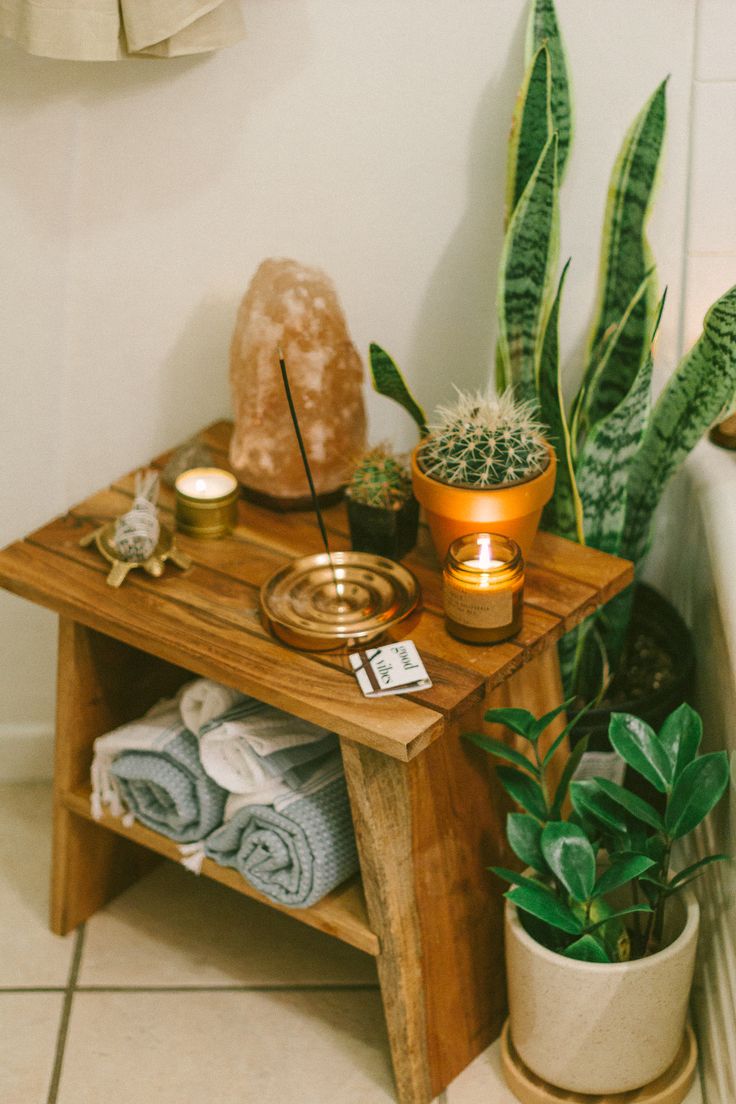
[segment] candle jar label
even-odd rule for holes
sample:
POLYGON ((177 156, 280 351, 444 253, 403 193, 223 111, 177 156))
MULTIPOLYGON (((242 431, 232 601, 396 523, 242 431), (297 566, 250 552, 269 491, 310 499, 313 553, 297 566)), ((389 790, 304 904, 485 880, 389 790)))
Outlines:
POLYGON ((461 625, 477 628, 498 628, 511 624, 513 616, 513 606, 512 591, 509 587, 499 588, 470 588, 461 585, 446 575, 443 590, 444 609, 447 617, 461 625))

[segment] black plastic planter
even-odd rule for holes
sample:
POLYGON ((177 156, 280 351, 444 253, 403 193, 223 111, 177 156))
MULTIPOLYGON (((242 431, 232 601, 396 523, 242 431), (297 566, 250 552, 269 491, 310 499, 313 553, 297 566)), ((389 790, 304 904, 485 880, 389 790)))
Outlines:
POLYGON ((395 510, 389 510, 360 503, 347 498, 347 504, 352 550, 368 552, 398 561, 415 546, 417 538, 419 504, 412 495, 403 506, 395 510))

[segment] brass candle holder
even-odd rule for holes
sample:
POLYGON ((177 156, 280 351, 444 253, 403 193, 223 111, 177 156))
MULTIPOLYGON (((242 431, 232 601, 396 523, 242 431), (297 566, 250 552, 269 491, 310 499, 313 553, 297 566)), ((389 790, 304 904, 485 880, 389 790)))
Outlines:
POLYGON ((222 468, 193 468, 180 474, 175 481, 176 506, 175 510, 177 530, 196 538, 219 538, 232 532, 237 522, 237 510, 239 491, 236 477, 222 468))

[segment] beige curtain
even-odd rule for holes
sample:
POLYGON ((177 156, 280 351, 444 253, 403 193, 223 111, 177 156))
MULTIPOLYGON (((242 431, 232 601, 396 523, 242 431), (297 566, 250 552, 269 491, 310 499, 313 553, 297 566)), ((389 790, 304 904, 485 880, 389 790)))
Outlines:
POLYGON ((92 61, 111 60, 134 56, 172 57, 214 50, 242 40, 244 31, 240 0, 0 0, 0 34, 15 41, 31 54, 54 58, 92 61))

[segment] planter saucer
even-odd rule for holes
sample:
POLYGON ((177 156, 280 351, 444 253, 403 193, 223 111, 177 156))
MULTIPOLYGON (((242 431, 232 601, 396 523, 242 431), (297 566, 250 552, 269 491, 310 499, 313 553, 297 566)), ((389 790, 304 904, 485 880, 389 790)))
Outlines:
POLYGON ((672 1066, 654 1081, 637 1090, 605 1095, 579 1093, 558 1088, 544 1081, 525 1066, 515 1049, 510 1037, 508 1018, 504 1025, 501 1037, 501 1062, 505 1079, 510 1089, 522 1104, 681 1104, 685 1099, 692 1085, 696 1068, 698 1051, 693 1029, 688 1025, 680 1050, 672 1066))

